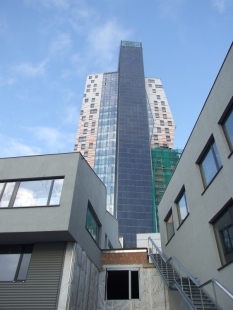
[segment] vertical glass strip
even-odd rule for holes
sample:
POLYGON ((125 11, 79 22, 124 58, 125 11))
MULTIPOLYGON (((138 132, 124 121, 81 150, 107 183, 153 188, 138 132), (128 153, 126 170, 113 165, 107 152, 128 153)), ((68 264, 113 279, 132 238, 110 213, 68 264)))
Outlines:
POLYGON ((102 93, 101 98, 99 115, 98 130, 96 148, 96 153, 95 158, 94 169, 107 188, 107 209, 111 214, 115 215, 114 204, 115 176, 116 141, 117 119, 117 104, 118 82, 118 75, 117 71, 112 73, 105 73, 103 77, 102 93))

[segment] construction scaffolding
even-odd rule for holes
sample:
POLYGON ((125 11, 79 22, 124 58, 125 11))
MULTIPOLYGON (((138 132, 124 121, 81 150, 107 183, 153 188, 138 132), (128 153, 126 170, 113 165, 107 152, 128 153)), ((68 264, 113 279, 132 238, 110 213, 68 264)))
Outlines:
POLYGON ((154 232, 160 232, 159 220, 158 213, 158 206, 161 200, 167 186, 176 167, 182 152, 182 150, 178 150, 166 148, 155 148, 151 150, 152 165, 153 177, 153 185, 154 183, 153 190, 153 226, 154 232))

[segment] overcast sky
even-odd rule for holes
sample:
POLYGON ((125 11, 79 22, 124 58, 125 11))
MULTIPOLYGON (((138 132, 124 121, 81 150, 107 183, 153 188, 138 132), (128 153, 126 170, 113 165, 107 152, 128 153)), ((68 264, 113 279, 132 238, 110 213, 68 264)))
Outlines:
POLYGON ((176 123, 175 148, 183 148, 188 138, 233 39, 233 0, 85 0, 0 0, 0 146, 0 157, 66 152, 73 151, 86 74, 113 71, 117 69, 120 40, 128 40, 141 41, 143 45, 145 76, 161 78, 176 123))

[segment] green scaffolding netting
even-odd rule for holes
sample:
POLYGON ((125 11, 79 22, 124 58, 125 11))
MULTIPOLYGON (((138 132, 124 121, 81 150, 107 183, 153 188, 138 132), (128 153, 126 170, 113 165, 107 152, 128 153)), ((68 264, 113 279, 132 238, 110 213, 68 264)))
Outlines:
POLYGON ((178 150, 166 148, 156 148, 151 150, 152 165, 153 177, 153 185, 154 183, 153 190, 153 226, 154 232, 160 232, 158 213, 158 206, 160 202, 166 188, 169 182, 181 155, 182 151, 177 149, 178 150))

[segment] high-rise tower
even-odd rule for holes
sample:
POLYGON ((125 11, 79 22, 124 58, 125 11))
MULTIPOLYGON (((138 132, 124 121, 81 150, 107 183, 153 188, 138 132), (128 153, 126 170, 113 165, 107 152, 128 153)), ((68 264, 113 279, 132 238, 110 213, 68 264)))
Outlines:
POLYGON ((87 78, 75 146, 75 151, 80 151, 86 158, 89 163, 105 184, 107 188, 107 210, 119 219, 119 232, 124 238, 127 247, 136 246, 136 233, 153 232, 153 225, 152 208, 153 204, 152 191, 151 147, 167 147, 171 148, 173 144, 175 126, 160 78, 145 78, 141 43, 137 42, 121 41, 118 71, 114 72, 88 75, 87 78))

